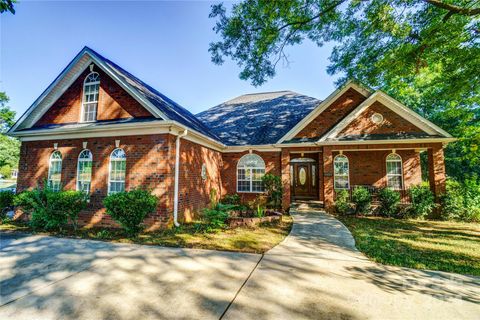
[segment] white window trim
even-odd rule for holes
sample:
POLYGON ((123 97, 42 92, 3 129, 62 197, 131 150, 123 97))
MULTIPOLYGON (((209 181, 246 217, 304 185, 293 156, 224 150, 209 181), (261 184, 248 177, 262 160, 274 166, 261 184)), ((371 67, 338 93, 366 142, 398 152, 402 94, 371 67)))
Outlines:
MULTIPOLYGON (((100 80, 92 82, 89 82, 88 85, 94 85, 98 84, 99 85, 97 99, 96 101, 97 105, 95 112, 95 120, 86 121, 84 115, 85 117, 85 87, 87 82, 86 82, 90 75, 95 74, 97 74, 99 79, 100 77, 101 76, 97 73, 99 72, 91 71, 85 78, 83 83, 82 94, 82 100, 81 113, 80 118, 82 123, 85 123, 96 122, 96 121, 98 114, 98 106, 100 94, 100 80)), ((87 103, 92 105, 92 102, 87 103)))
MULTIPOLYGON (((82 191, 79 187, 79 182, 85 182, 85 180, 81 180, 79 179, 80 175, 80 162, 91 162, 92 164, 92 169, 93 167, 93 156, 92 152, 88 149, 83 149, 79 154, 77 160, 77 173, 76 190, 78 191, 82 191), (84 151, 88 151, 90 156, 91 157, 87 160, 88 159, 81 159, 80 157, 84 151)), ((89 179, 90 187, 87 194, 90 194, 91 192, 91 186, 92 178, 92 174, 90 174, 90 181, 89 179)))
POLYGON ((236 175, 236 187, 237 193, 264 193, 264 191, 252 191, 253 189, 253 181, 259 181, 257 180, 253 180, 253 175, 254 174, 250 173, 250 179, 248 180, 240 180, 243 181, 249 181, 249 191, 240 191, 239 188, 239 182, 238 171, 239 169, 250 170, 250 171, 255 170, 263 170, 265 176, 266 172, 266 167, 265 163, 263 159, 260 155, 256 154, 253 154, 259 157, 262 161, 264 165, 263 167, 239 167, 239 164, 243 158, 249 155, 251 153, 243 155, 237 162, 236 175))
MULTIPOLYGON (((111 178, 111 171, 112 157, 113 153, 117 150, 122 150, 125 154, 125 163, 127 158, 125 150, 122 148, 115 148, 110 154, 109 158, 109 162, 108 181, 108 191, 107 195, 113 194, 111 192, 111 182, 123 182, 124 184, 124 192, 126 189, 126 168, 125 171, 125 177, 124 181, 116 181, 118 180, 112 181, 111 178)), ((116 161, 118 161, 117 159, 116 161)))
POLYGON ((404 184, 403 169, 403 160, 401 156, 399 154, 395 153, 391 153, 386 156, 385 166, 386 170, 386 178, 387 180, 386 187, 389 187, 389 176, 400 176, 401 186, 401 188, 400 189, 396 188, 392 189, 397 191, 406 189, 405 188, 404 184), (390 162, 400 162, 400 174, 389 174, 388 172, 388 168, 387 163, 390 162), (387 158, 391 155, 399 156, 397 157, 400 159, 390 160, 387 158))
POLYGON ((59 181, 59 189, 57 190, 52 190, 57 192, 60 191, 61 187, 62 166, 63 164, 63 157, 60 151, 56 150, 52 152, 49 158, 48 167, 47 186, 50 187, 51 183, 51 181, 56 181, 58 180, 53 180, 51 179, 52 167, 52 160, 54 160, 56 162, 60 162, 60 173, 58 183, 59 181), (53 155, 57 153, 60 154, 60 159, 53 159, 53 155))
POLYGON ((333 167, 334 185, 334 190, 348 190, 351 188, 350 181, 350 168, 349 159, 346 155, 342 154, 339 154, 335 156, 333 162, 333 167), (346 158, 347 166, 348 170, 346 175, 339 175, 335 174, 335 162, 338 157, 346 158), (347 188, 337 188, 336 185, 336 178, 337 176, 342 177, 347 176, 347 180, 348 186, 347 188))

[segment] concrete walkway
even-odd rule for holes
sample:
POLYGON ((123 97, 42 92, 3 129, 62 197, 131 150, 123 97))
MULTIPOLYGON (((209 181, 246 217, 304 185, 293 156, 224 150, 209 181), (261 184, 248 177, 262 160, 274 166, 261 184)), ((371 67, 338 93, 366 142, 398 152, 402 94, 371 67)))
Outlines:
POLYGON ((433 272, 379 265, 371 262, 356 250, 351 234, 338 220, 320 211, 315 212, 293 212, 294 224, 291 234, 279 245, 268 252, 261 261, 230 307, 225 315, 224 319, 450 319, 480 319, 480 278, 440 272, 433 272))
POLYGON ((354 241, 349 232, 339 221, 321 212, 298 212, 293 214, 295 222, 291 234, 279 245, 264 255, 248 254, 203 250, 143 246, 86 240, 2 233, 0 256, 0 319, 257 319, 480 319, 480 278, 378 265, 371 262, 355 249, 354 241))

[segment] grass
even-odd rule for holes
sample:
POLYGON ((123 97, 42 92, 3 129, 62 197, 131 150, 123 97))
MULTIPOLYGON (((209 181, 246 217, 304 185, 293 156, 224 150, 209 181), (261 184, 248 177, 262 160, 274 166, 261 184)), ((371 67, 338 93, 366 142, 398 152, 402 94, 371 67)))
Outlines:
POLYGON ((435 270, 480 276, 480 223, 469 223, 434 221, 402 220, 373 217, 338 217, 350 229, 355 239, 357 248, 373 260, 384 264, 423 269, 435 270))
MULTIPOLYGON (((162 230, 154 232, 143 233, 135 238, 127 237, 122 230, 117 229, 95 228, 81 228, 76 231, 69 229, 59 232, 38 233, 61 237, 71 237, 106 241, 175 247, 197 248, 206 249, 231 251, 253 253, 263 253, 272 248, 279 243, 289 234, 292 224, 292 217, 285 215, 280 223, 270 224, 264 224, 254 228, 217 229, 211 232, 206 232, 199 230, 199 224, 185 224, 178 228, 162 230)), ((16 222, 7 221, 0 225, 0 231, 17 231, 33 233, 34 232, 27 224, 16 222)))

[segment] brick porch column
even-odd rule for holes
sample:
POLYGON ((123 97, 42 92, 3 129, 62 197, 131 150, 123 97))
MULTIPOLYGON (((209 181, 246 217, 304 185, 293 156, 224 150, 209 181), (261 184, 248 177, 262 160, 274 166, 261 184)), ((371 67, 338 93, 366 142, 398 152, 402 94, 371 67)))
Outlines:
POLYGON ((326 146, 323 149, 323 192, 324 205, 327 210, 332 209, 334 202, 334 193, 333 170, 333 162, 332 147, 326 146))
POLYGON ((281 175, 284 192, 283 193, 282 206, 284 210, 287 210, 290 206, 290 178, 291 180, 290 173, 290 154, 288 150, 284 149, 282 149, 281 156, 281 175))
POLYGON ((446 177, 445 170, 444 155, 442 143, 434 146, 432 148, 428 148, 428 163, 429 177, 430 187, 432 191, 435 195, 437 197, 445 192, 446 177))

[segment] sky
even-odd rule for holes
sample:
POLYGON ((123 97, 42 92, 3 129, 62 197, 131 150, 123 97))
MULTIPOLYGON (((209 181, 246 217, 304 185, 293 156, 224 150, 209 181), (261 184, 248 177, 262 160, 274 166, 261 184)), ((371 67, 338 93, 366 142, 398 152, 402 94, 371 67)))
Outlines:
POLYGON ((208 49, 210 42, 220 40, 213 30, 215 20, 208 18, 212 2, 200 1, 42 1, 24 0, 16 4, 16 15, 4 13, 0 17, 0 91, 5 91, 10 98, 10 107, 17 112, 17 118, 26 110, 85 45, 90 47, 111 60, 195 114, 240 95, 249 93, 290 90, 321 99, 329 95, 335 88, 334 83, 335 77, 327 75, 326 70, 332 46, 328 45, 320 48, 309 41, 286 50, 290 63, 277 69, 277 76, 260 87, 254 87, 247 81, 238 79, 240 68, 230 60, 219 66, 212 63, 208 49))

